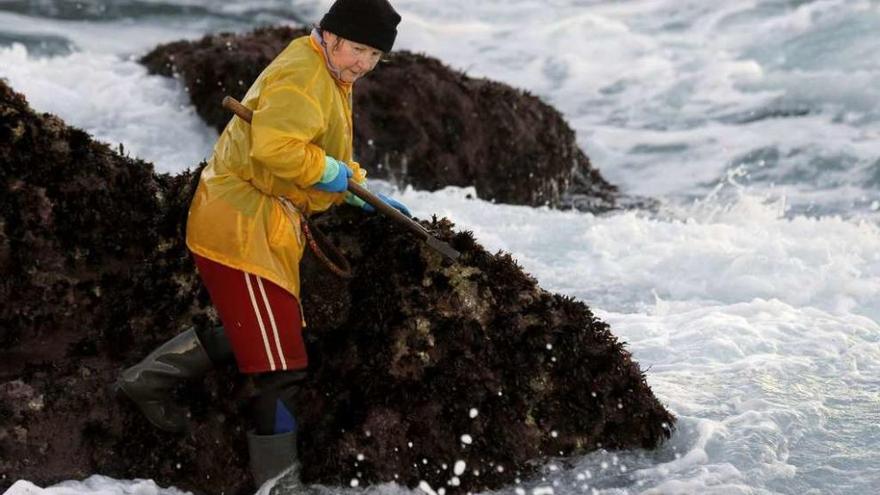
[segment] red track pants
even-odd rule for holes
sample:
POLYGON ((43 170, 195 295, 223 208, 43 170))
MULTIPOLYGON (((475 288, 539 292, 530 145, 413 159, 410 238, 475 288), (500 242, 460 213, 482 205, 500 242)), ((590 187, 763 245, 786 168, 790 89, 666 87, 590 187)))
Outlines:
POLYGON ((213 304, 218 312, 231 345, 240 371, 244 373, 258 373, 307 368, 308 360, 302 336, 302 320, 300 306, 295 296, 269 281, 255 275, 226 266, 193 253, 198 272, 210 295, 213 304))

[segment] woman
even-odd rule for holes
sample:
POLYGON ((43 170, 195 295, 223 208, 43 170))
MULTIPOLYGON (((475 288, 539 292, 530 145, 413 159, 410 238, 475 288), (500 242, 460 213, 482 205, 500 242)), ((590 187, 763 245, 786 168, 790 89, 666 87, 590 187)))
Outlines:
MULTIPOLYGON (((188 330, 161 346, 138 364, 124 371, 118 383, 119 390, 132 399, 155 426, 168 431, 183 431, 186 427, 184 410, 170 401, 168 392, 177 379, 201 376, 215 363, 234 355, 240 372, 252 374, 259 393, 254 406, 254 431, 248 433, 252 472, 259 485, 296 462, 296 427, 293 398, 308 362, 302 338, 302 316, 299 303, 299 264, 304 248, 300 227, 301 217, 344 202, 369 210, 373 209, 346 191, 350 177, 363 184, 366 174, 352 158, 352 83, 373 69, 383 54, 391 50, 401 18, 386 0, 337 0, 310 35, 294 40, 258 77, 241 102, 254 111, 251 124, 235 117, 225 128, 201 177, 191 205, 187 228, 187 245, 193 253, 198 270, 224 326, 204 333, 188 330)), ((389 197, 382 199, 409 216, 406 207, 389 197)))

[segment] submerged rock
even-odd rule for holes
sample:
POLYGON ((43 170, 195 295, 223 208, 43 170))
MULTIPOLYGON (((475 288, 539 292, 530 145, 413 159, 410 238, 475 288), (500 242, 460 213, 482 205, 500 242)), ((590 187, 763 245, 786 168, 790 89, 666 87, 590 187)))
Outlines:
MULTIPOLYGON (((375 71, 354 85, 355 156, 374 178, 382 178, 421 189, 434 190, 449 186, 474 186, 480 198, 506 203, 568 207, 597 212, 615 208, 621 198, 616 187, 606 181, 576 144, 574 132, 555 109, 529 94, 491 80, 471 78, 446 66, 434 58, 399 50, 388 55, 375 71)), ((307 30, 280 27, 261 29, 246 35, 224 34, 211 35, 197 41, 182 41, 159 46, 141 60, 154 74, 180 75, 199 114, 220 132, 231 117, 219 104, 226 94, 240 99, 261 71, 292 39, 307 34, 307 30)))
MULTIPOLYGON (((356 275, 346 282, 305 260, 303 290, 311 368, 297 407, 306 482, 348 486, 353 478, 364 484, 393 481, 413 487, 423 481, 450 494, 497 488, 534 474, 542 458, 583 454, 595 449, 652 448, 669 436, 674 419, 652 394, 638 366, 610 330, 583 303, 542 290, 508 255, 487 253, 468 232, 457 232, 446 219, 422 223, 463 253, 460 263, 450 264, 385 218, 342 207, 315 220, 346 254, 356 275), (452 467, 461 460, 468 469, 456 476, 452 467)), ((149 164, 123 156, 50 115, 33 113, 23 98, 0 81, 0 356, 0 490, 23 478, 42 484, 99 473, 119 478, 152 478, 159 483, 207 493, 244 494, 253 489, 247 469, 247 405, 253 386, 229 364, 176 391, 191 410, 192 431, 179 437, 152 428, 129 403, 115 400, 108 388, 122 367, 133 364, 186 325, 211 325, 215 316, 185 248, 182 233, 196 174, 158 175, 149 164)))

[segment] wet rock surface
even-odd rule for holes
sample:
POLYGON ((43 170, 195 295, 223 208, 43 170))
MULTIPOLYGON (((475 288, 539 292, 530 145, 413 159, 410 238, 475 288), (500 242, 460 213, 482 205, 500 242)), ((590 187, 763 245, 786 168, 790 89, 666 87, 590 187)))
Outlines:
MULTIPOLYGON (((652 448, 669 435, 674 419, 652 394, 638 366, 609 329, 582 303, 543 291, 508 255, 487 253, 467 232, 458 232, 444 219, 423 223, 463 253, 461 262, 452 266, 386 219, 343 207, 314 221, 349 258, 356 276, 344 282, 306 260, 303 293, 311 367, 296 410, 301 430, 300 446, 306 482, 348 486, 356 477, 362 485, 390 480, 414 487, 423 481, 454 494, 505 486, 534 473, 542 458, 582 454, 598 448, 652 448), (461 459, 468 469, 456 479, 451 467, 461 459)), ((247 408, 253 385, 229 364, 175 390, 179 399, 190 407, 192 429, 185 435, 165 434, 151 427, 130 404, 115 399, 109 387, 122 367, 133 364, 187 325, 211 325, 216 318, 184 246, 183 228, 196 174, 159 175, 146 163, 125 157, 54 117, 32 113, 24 99, 0 81, 0 354, 0 490, 21 478, 44 484, 100 473, 119 478, 152 478, 159 483, 205 493, 245 494, 254 489, 247 469, 247 408)))
MULTIPOLYGON (((387 179, 400 185, 411 185, 419 189, 434 190, 449 186, 474 186, 480 198, 505 203, 577 208, 586 211, 600 212, 615 208, 621 203, 633 204, 632 198, 622 198, 615 187, 606 181, 576 144, 574 133, 557 111, 534 96, 501 83, 469 77, 446 66, 434 58, 403 51, 390 53, 377 69, 354 85, 355 156, 373 177, 387 179)), ((241 99, 257 75, 292 39, 307 34, 307 30, 280 27, 262 29, 246 35, 213 34, 195 42, 183 41, 160 46, 140 60, 154 73, 180 76, 199 114, 220 132, 231 117, 219 104, 226 94, 241 99)))

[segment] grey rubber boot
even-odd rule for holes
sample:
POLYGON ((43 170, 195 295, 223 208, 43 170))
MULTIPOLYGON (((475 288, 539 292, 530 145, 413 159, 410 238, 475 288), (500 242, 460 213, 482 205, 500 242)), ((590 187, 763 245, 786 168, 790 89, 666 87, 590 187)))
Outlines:
POLYGON ((187 430, 186 411, 178 405, 173 403, 170 393, 179 380, 194 378, 204 375, 212 366, 212 361, 194 329, 188 329, 160 346, 139 363, 123 371, 115 386, 117 391, 122 393, 133 401, 153 425, 165 431, 178 433, 187 430))
POLYGON ((257 488, 261 487, 264 483, 291 468, 279 481, 278 485, 283 485, 284 493, 299 493, 301 487, 300 478, 300 466, 297 456, 296 440, 297 436, 295 431, 271 435, 258 435, 253 432, 248 432, 247 436, 251 469, 257 488))

